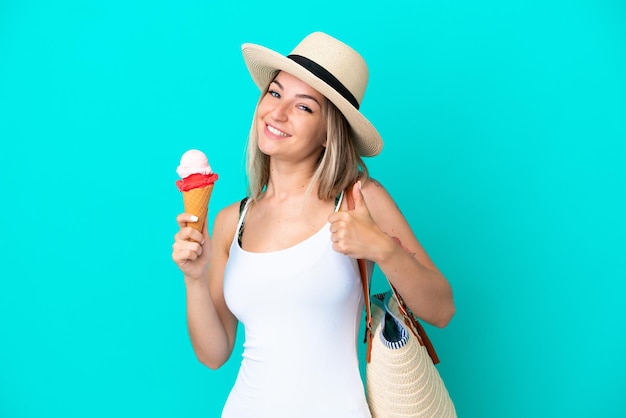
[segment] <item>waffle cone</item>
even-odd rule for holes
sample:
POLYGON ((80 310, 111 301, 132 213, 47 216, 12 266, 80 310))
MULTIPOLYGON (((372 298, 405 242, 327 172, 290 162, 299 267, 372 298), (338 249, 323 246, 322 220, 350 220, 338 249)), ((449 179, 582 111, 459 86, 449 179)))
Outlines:
POLYGON ((202 188, 198 188, 182 192, 185 212, 192 214, 198 217, 198 222, 190 222, 186 224, 201 232, 203 231, 203 227, 207 216, 209 202, 213 189, 214 185, 210 185, 202 188))

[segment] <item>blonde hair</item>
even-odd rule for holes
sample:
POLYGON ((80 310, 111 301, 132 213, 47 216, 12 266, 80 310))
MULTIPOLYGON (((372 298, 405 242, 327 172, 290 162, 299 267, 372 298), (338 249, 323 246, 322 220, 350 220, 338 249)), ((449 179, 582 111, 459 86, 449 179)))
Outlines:
MULTIPOLYGON (((323 115, 326 121, 326 146, 321 152, 315 170, 308 187, 309 192, 317 183, 317 194, 319 199, 326 200, 334 199, 342 191, 359 179, 365 181, 368 177, 368 170, 356 149, 353 142, 348 122, 344 116, 333 103, 326 99, 323 109, 323 115)), ((266 87, 263 91, 256 106, 247 146, 246 159, 246 167, 248 179, 248 191, 251 198, 256 201, 261 197, 269 181, 269 156, 262 153, 258 147, 257 113, 259 104, 270 87, 266 87)))

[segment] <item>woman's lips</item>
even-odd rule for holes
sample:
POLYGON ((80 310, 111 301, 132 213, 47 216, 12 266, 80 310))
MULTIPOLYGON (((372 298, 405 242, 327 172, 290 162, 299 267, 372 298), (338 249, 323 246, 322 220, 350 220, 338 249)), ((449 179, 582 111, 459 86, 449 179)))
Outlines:
POLYGON ((290 136, 290 135, 269 124, 266 124, 266 130, 273 136, 283 138, 290 136))

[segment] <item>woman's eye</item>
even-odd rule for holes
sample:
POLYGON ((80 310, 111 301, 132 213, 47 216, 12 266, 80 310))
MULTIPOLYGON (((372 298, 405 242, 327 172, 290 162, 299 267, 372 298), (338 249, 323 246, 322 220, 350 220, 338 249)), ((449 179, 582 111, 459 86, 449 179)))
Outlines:
POLYGON ((279 98, 280 98, 280 94, 274 90, 268 90, 268 94, 269 94, 274 97, 279 98))
POLYGON ((309 113, 313 113, 311 109, 308 107, 304 105, 300 105, 297 107, 301 110, 305 111, 309 113))

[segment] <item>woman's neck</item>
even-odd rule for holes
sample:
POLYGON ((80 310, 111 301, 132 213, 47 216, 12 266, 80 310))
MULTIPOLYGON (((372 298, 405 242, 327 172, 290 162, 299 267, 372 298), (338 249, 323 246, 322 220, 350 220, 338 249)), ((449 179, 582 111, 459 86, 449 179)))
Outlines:
POLYGON ((314 171, 313 167, 298 166, 281 164, 270 164, 270 171, 269 178, 266 190, 264 194, 264 198, 269 198, 281 201, 287 200, 291 198, 300 198, 305 196, 305 194, 317 195, 317 187, 314 185, 309 191, 309 187, 314 171))

